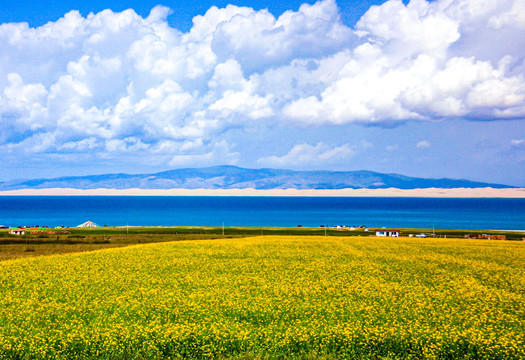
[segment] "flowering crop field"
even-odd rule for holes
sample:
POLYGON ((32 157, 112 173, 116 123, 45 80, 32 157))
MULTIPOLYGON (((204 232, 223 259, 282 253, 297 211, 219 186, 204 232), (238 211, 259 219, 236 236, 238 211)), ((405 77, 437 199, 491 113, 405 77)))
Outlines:
POLYGON ((84 253, 11 260, 0 262, 0 358, 29 359, 199 359, 203 358, 270 359, 341 359, 525 359, 525 243, 505 241, 356 237, 305 237, 265 236, 249 238, 149 244, 84 253))

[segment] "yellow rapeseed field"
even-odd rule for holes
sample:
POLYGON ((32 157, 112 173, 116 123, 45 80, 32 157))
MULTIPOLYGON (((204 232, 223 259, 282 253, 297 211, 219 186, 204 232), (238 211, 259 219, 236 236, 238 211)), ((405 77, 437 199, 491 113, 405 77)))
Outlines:
POLYGON ((84 253, 4 261, 0 263, 0 359, 79 359, 254 358, 311 358, 466 359, 525 359, 525 243, 506 241, 356 237, 295 237, 267 236, 250 238, 151 244, 84 253))

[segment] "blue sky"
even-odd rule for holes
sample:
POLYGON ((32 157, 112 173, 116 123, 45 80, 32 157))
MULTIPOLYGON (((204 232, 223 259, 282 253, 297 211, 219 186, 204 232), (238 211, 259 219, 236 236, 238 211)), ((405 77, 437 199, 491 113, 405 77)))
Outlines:
POLYGON ((225 164, 256 168, 263 167, 299 169, 358 170, 363 169, 425 177, 449 177, 525 186, 525 3, 521 0, 482 1, 478 0, 340 1, 329 0, 272 2, 252 1, 39 1, 3 1, 0 22, 0 180, 123 172, 136 173, 225 164))
MULTIPOLYGON (((299 0, 287 1, 274 1, 250 0, 232 1, 222 0, 218 1, 210 0, 190 1, 186 0, 180 1, 166 0, 168 1, 146 0, 140 1, 118 0, 113 1, 101 0, 88 1, 78 0, 74 1, 68 0, 44 0, 36 2, 31 0, 14 1, 1 1, 3 11, 0 14, 0 23, 11 22, 27 22, 33 27, 43 25, 48 22, 57 20, 70 10, 78 10, 83 16, 87 16, 90 12, 97 13, 106 9, 118 12, 131 8, 140 16, 147 17, 152 8, 158 5, 163 5, 172 9, 173 13, 168 16, 167 21, 171 26, 183 31, 191 30, 193 16, 204 14, 211 6, 225 7, 229 4, 250 7, 256 10, 267 9, 276 17, 289 10, 297 11, 302 3, 315 4, 315 0, 303 1, 299 0)), ((337 3, 341 11, 342 21, 349 26, 353 26, 372 5, 381 5, 385 0, 365 0, 361 1, 341 1, 337 3)))

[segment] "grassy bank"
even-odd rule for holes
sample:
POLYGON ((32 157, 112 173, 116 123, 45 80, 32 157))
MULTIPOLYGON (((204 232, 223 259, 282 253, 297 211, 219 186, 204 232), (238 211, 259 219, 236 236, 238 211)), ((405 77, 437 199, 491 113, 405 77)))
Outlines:
MULTIPOLYGON (((27 230, 24 236, 9 235, 7 230, 0 230, 0 261, 15 258, 89 251, 147 243, 167 242, 172 241, 235 238, 266 235, 274 236, 278 235, 295 236, 327 236, 336 237, 359 236, 369 236, 375 234, 374 228, 367 232, 363 229, 350 231, 346 229, 298 227, 224 227, 162 227, 101 227, 97 228, 69 228, 57 230, 27 230), (54 234, 54 231, 67 232, 67 234, 58 233, 54 234)), ((433 238, 463 238, 468 234, 484 234, 505 235, 508 240, 520 240, 525 237, 525 232, 507 231, 426 229, 400 229, 400 236, 406 236, 424 233, 433 238)))
POLYGON ((489 359, 519 359, 525 357, 525 310, 522 305, 525 301, 525 244, 521 242, 454 239, 434 239, 355 237, 264 236, 251 238, 175 242, 134 246, 86 253, 11 260, 0 263, 0 358, 42 359, 46 358, 73 359, 255 358, 312 358, 489 359))

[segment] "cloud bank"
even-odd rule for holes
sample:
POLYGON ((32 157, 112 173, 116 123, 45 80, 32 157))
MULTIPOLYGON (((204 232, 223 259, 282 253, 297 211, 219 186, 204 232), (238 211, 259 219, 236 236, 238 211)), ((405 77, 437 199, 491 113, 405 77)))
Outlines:
MULTIPOLYGON (((140 17, 132 10, 117 13, 107 10, 84 17, 72 10, 59 20, 33 29, 24 23, 0 24, 0 150, 8 153, 97 154, 101 157, 135 154, 162 157, 166 163, 175 166, 195 163, 236 163, 240 155, 222 135, 233 129, 256 129, 282 125, 303 127, 354 123, 390 127, 404 122, 462 118, 479 121, 525 118, 525 1, 521 0, 411 0, 407 6, 399 0, 391 0, 369 9, 353 29, 343 25, 335 0, 322 0, 313 5, 303 4, 297 12, 289 11, 276 18, 267 11, 229 5, 221 9, 212 6, 204 15, 195 17, 191 31, 183 33, 169 26, 166 19, 171 10, 161 6, 155 7, 147 18, 140 17)), ((277 164, 309 158, 329 160, 333 156, 352 156, 351 146, 331 147, 321 143, 316 145, 299 144, 286 155, 262 158, 260 162, 277 164)))
POLYGON ((299 166, 316 167, 321 167, 331 163, 336 162, 350 158, 356 154, 356 150, 353 149, 351 145, 345 144, 340 146, 332 147, 320 141, 317 145, 313 146, 304 143, 295 145, 286 155, 280 157, 276 156, 265 157, 259 158, 258 163, 264 166, 283 167, 295 167, 299 166))

